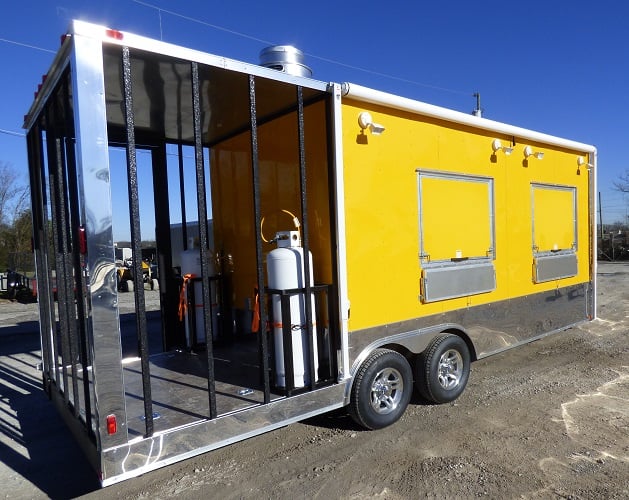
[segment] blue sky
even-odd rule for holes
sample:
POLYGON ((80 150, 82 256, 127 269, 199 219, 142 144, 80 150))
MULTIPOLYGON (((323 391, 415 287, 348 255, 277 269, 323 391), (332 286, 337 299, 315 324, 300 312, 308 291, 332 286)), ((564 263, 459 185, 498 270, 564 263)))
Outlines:
POLYGON ((110 0, 33 0, 4 2, 0 19, 0 59, 3 65, 0 81, 0 161, 12 164, 27 179, 26 148, 21 125, 42 75, 46 72, 71 19, 80 19, 245 61, 257 62, 259 50, 270 44, 294 44, 304 52, 317 80, 341 82, 348 81, 464 112, 471 112, 475 104, 472 94, 480 91, 484 117, 595 145, 599 152, 598 176, 604 222, 626 221, 629 214, 629 196, 612 190, 612 184, 629 166, 626 150, 629 142, 629 2, 622 0, 575 1, 531 0, 511 2, 492 0, 462 0, 383 2, 316 2, 233 0, 228 1, 110 0))

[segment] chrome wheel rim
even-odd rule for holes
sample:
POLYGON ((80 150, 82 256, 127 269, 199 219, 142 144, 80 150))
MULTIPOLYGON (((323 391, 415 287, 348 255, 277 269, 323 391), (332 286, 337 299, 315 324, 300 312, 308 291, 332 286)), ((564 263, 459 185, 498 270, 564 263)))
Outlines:
POLYGON ((396 368, 385 368, 377 373, 371 388, 371 405, 375 412, 379 414, 388 414, 396 410, 402 398, 404 385, 401 373, 396 368))
POLYGON ((460 383, 463 372, 463 360, 461 354, 456 350, 450 349, 443 353, 439 360, 438 369, 438 380, 440 385, 446 390, 451 390, 457 387, 460 383))

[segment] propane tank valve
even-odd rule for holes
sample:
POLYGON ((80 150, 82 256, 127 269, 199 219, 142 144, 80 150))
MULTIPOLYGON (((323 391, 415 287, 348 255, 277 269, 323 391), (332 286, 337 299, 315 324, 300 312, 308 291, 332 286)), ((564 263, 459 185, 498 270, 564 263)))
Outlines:
POLYGON ((276 233, 275 238, 278 248, 297 247, 301 247, 301 240, 299 231, 281 231, 276 233))

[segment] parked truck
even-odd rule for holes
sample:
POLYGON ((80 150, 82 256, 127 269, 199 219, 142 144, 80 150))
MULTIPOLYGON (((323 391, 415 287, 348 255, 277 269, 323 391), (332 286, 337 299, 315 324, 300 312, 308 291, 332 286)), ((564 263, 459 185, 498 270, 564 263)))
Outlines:
POLYGON ((596 150, 593 146, 443 108, 349 83, 325 83, 311 78, 297 51, 281 48, 265 52, 265 66, 238 61, 75 20, 25 118, 28 145, 39 300, 44 386, 106 485, 344 406, 360 426, 374 430, 393 424, 404 412, 414 391, 433 404, 453 401, 464 391, 474 361, 595 318, 595 234, 596 150), (129 322, 119 308, 112 226, 115 222, 111 177, 117 167, 110 152, 125 147, 135 308, 129 322), (160 300, 159 321, 150 320, 141 279, 141 226, 144 219, 137 192, 148 183, 152 193, 160 300), (199 224, 196 245, 172 241, 171 225, 211 220, 213 224, 199 224), (51 262, 55 263, 59 302, 55 309, 52 297, 51 262), (136 161, 138 151, 151 157, 149 163, 136 161), (173 269, 173 261, 181 263, 181 275, 173 269), (193 190, 193 209, 186 201, 193 190), (83 290, 75 302, 73 290, 83 290))

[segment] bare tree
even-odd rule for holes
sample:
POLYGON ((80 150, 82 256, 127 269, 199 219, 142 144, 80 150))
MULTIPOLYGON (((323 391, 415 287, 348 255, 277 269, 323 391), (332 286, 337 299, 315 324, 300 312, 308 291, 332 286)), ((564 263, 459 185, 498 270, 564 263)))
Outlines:
POLYGON ((613 182, 613 186, 615 190, 625 193, 629 193, 629 168, 625 173, 618 176, 618 180, 613 182))
POLYGON ((34 271, 34 263, 31 248, 31 241, 32 229, 31 212, 29 209, 25 209, 15 218, 11 228, 6 235, 7 257, 7 263, 9 267, 22 273, 34 271))
POLYGON ((14 256, 23 251, 24 240, 31 237, 26 234, 30 229, 25 226, 25 222, 30 223, 30 213, 28 209, 28 187, 21 182, 20 175, 10 163, 0 162, 0 269, 4 270, 8 266, 14 266, 14 256))
POLYGON ((0 226, 11 225, 13 221, 26 207, 28 192, 27 186, 23 185, 20 181, 20 176, 16 170, 11 164, 4 162, 0 162, 0 226))

